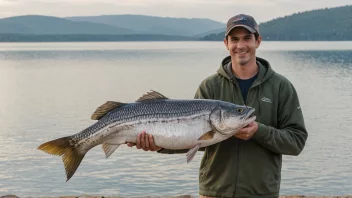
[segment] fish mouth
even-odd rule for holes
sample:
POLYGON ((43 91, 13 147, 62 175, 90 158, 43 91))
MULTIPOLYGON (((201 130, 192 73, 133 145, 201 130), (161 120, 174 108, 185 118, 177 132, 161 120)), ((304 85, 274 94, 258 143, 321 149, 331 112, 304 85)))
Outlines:
POLYGON ((244 118, 243 121, 244 119, 244 124, 246 128, 251 122, 252 122, 256 120, 256 116, 254 115, 255 109, 251 109, 248 113, 244 118))

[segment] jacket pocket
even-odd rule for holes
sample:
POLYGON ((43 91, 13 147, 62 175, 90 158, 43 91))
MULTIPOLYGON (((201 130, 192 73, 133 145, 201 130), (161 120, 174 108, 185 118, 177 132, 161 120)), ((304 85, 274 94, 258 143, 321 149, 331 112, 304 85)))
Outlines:
POLYGON ((204 181, 205 177, 207 177, 211 160, 213 158, 214 150, 214 145, 207 147, 204 152, 205 152, 202 159, 199 172, 199 179, 201 182, 204 181))

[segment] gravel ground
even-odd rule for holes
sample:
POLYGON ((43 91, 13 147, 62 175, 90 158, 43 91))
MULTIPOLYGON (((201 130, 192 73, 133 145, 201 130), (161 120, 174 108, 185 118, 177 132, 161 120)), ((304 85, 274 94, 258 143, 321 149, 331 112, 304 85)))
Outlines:
MULTIPOLYGON (((198 198, 193 196, 188 195, 172 196, 167 197, 157 196, 158 197, 152 196, 134 197, 129 197, 115 196, 111 197, 105 196, 93 196, 85 195, 82 195, 78 196, 70 196, 52 197, 37 197, 40 198, 198 198)), ((287 196, 283 195, 279 197, 282 198, 352 198, 352 195, 338 196, 311 196, 297 195, 293 195, 287 196)), ((15 195, 3 195, 5 196, 1 196, 0 198, 20 198, 15 195)), ((34 197, 25 197, 28 198, 36 198, 34 197)))

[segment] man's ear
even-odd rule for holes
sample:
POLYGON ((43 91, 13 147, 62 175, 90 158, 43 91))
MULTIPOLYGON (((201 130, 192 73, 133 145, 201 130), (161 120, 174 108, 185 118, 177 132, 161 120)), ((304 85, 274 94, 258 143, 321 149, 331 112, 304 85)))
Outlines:
POLYGON ((256 48, 258 48, 260 46, 262 39, 261 35, 260 37, 259 35, 256 41, 256 48))
POLYGON ((227 38, 225 36, 224 41, 224 43, 227 49, 228 50, 229 50, 227 38))

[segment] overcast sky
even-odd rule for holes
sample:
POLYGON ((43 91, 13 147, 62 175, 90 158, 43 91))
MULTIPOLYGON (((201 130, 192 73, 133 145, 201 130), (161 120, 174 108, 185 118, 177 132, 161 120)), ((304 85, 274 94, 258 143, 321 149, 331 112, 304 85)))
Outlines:
POLYGON ((169 17, 196 18, 207 18, 222 22, 226 22, 229 17, 239 13, 244 13, 249 14, 255 17, 258 23, 267 21, 279 17, 303 11, 328 7, 335 7, 345 5, 352 5, 352 0, 0 0, 0 18, 13 16, 33 14, 40 15, 59 16, 57 17, 74 16, 109 15, 114 14, 136 14, 169 17))

